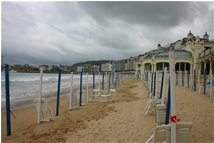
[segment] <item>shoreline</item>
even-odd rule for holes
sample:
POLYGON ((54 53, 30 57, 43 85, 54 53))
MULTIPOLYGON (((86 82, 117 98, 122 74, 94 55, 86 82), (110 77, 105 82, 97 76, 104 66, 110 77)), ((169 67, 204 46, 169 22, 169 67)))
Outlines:
MULTIPOLYGON (((38 98, 38 96, 34 97, 27 97, 30 99, 24 100, 23 100, 11 102, 13 99, 10 101, 11 105, 10 106, 11 110, 15 110, 31 106, 33 106, 37 103, 33 100, 36 98, 38 98)), ((56 99, 57 95, 57 91, 53 93, 52 94, 48 93, 45 94, 41 97, 44 98, 48 101, 56 99)), ((70 93, 70 87, 65 87, 67 88, 60 89, 60 97, 68 96, 70 93)), ((1 110, 2 112, 6 112, 5 101, 1 101, 1 110)), ((73 94, 75 94, 78 89, 78 86, 75 86, 73 89, 73 94)), ((82 86, 84 87, 82 88, 86 88, 86 84, 82 86)), ((91 86, 92 85, 89 85, 89 89, 91 86)))
MULTIPOLYGON (((11 118, 12 130, 12 137, 6 137, 6 129, 5 113, 1 113, 2 117, 2 137, 2 142, 8 143, 19 142, 49 142, 53 143, 88 142, 134 142, 139 143, 147 141, 154 131, 156 125, 154 115, 149 114, 148 117, 144 115, 144 109, 148 101, 146 88, 142 81, 134 79, 125 79, 122 83, 116 90, 116 95, 114 101, 105 103, 103 102, 91 102, 87 105, 74 110, 68 110, 68 101, 66 96, 61 96, 60 103, 59 116, 55 116, 53 121, 37 125, 37 112, 34 106, 15 110, 14 112, 16 119, 11 118)), ((193 122, 192 133, 192 142, 201 142, 212 143, 214 140, 213 132, 214 122, 213 108, 214 106, 213 101, 206 96, 200 95, 190 89, 176 85, 176 116, 183 122, 193 122)), ((56 103, 54 99, 47 102, 51 107, 54 115, 55 113, 56 103)), ((167 86, 165 95, 167 95, 167 86)))

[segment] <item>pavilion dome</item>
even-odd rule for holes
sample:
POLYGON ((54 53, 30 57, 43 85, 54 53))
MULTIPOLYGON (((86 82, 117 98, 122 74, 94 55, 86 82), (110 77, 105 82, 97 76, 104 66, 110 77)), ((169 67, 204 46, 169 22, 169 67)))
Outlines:
POLYGON ((174 54, 176 58, 191 58, 192 57, 192 53, 188 51, 184 50, 175 50, 174 54))
MULTIPOLYGON (((176 58, 191 58, 192 57, 192 53, 188 51, 182 50, 175 50, 174 54, 176 58)), ((155 57, 158 58, 165 57, 169 57, 169 51, 162 51, 158 53, 158 55, 157 53, 155 57)))
POLYGON ((162 57, 169 57, 169 52, 167 51, 161 51, 163 52, 159 52, 158 55, 157 53, 155 57, 159 58, 162 57))
POLYGON ((192 39, 193 38, 193 34, 191 32, 190 30, 187 36, 188 39, 192 39))
POLYGON ((206 31, 205 34, 203 36, 204 40, 208 40, 207 41, 209 40, 209 36, 206 31))

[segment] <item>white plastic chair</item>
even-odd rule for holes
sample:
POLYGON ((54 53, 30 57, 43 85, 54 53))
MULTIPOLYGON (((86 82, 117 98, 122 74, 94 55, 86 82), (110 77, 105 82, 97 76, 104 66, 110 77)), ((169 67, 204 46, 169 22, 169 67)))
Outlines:
POLYGON ((171 125, 159 125, 161 126, 156 126, 155 130, 151 137, 145 142, 148 143, 152 143, 161 142, 165 142, 166 140, 166 128, 171 125))
MULTIPOLYGON (((156 126, 154 133, 146 142, 147 143, 151 143, 162 142, 171 143, 171 124, 167 124, 169 125, 162 125, 156 126)), ((189 143, 191 142, 192 122, 177 122, 176 125, 176 142, 179 143, 189 143)))
MULTIPOLYGON (((176 125, 176 142, 179 143, 191 143, 192 133, 192 122, 177 122, 176 125)), ((167 126, 166 131, 166 139, 167 143, 171 143, 171 127, 169 126, 167 126)))
POLYGON ((92 89, 92 101, 96 101, 95 98, 96 97, 100 96, 100 90, 98 89, 92 89))
POLYGON ((157 125, 161 125, 165 123, 166 111, 166 105, 164 104, 160 104, 156 106, 155 112, 155 116, 157 125))
POLYGON ((41 104, 40 104, 39 103, 39 99, 37 98, 35 98, 34 100, 36 103, 36 108, 38 113, 39 111, 41 115, 40 118, 40 122, 49 122, 50 120, 54 120, 54 119, 53 115, 52 110, 45 98, 41 98, 41 104), (39 104, 40 105, 40 111, 39 110, 39 104))

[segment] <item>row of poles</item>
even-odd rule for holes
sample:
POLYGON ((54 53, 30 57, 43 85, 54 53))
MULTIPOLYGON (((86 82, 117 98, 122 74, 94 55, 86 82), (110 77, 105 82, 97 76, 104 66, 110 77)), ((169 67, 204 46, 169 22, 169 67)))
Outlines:
MULTIPOLYGON (((204 75, 200 75, 202 74, 198 71, 198 75, 196 74, 196 70, 194 70, 193 75, 193 76, 190 73, 190 71, 176 71, 176 85, 184 86, 188 88, 192 88, 195 92, 198 88, 198 93, 200 94, 203 90, 203 94, 207 94, 208 88, 209 85, 209 92, 210 98, 212 98, 213 90, 212 92, 212 87, 214 83, 213 84, 213 79, 212 72, 208 75, 206 75, 206 70, 204 71, 204 75), (193 77, 193 79, 191 78, 193 77)), ((156 72, 152 73, 151 73, 152 79, 156 80, 157 74, 156 72)), ((143 77, 144 77, 144 80, 148 81, 148 75, 150 72, 146 72, 143 77)), ((152 88, 151 89, 152 91, 152 88)), ((154 93, 155 95, 155 92, 154 93)))
MULTIPOLYGON (((193 76, 191 75, 189 71, 184 72, 184 71, 175 72, 175 64, 173 52, 170 52, 169 55, 170 66, 169 71, 168 92, 168 96, 166 106, 166 113, 165 124, 169 124, 169 121, 171 121, 171 142, 176 142, 176 124, 177 120, 175 106, 176 102, 175 89, 175 85, 179 85, 184 86, 191 88, 195 91, 196 91, 196 85, 199 92, 200 94, 202 84, 203 86, 203 93, 206 94, 208 84, 210 88, 210 98, 212 98, 213 90, 212 92, 213 84, 212 72, 211 70, 210 75, 206 76, 206 70, 205 68, 204 73, 202 76, 200 72, 198 72, 198 80, 197 77, 196 70, 193 71, 193 76), (209 82, 207 80, 208 78, 209 82)), ((154 95, 157 99, 157 73, 155 73, 149 72, 145 73, 142 79, 148 83, 147 85, 150 93, 153 93, 153 97, 154 95)), ((161 96, 165 96, 164 95, 165 82, 168 80, 164 80, 165 76, 167 76, 167 72, 166 67, 165 69, 162 73, 162 77, 160 90, 160 94, 159 98, 161 98, 161 104, 163 104, 164 100, 165 99, 161 96)))
MULTIPOLYGON (((10 136, 11 134, 11 126, 10 111, 11 113, 10 106, 10 90, 9 69, 9 65, 5 65, 5 83, 6 101, 6 120, 7 136, 10 136)), ((121 84, 123 79, 125 79, 125 78, 133 75, 133 73, 126 72, 116 73, 111 73, 110 71, 109 76, 109 90, 112 82, 114 84, 112 85, 116 88, 121 84)), ((58 84, 57 88, 56 107, 56 116, 59 116, 60 95, 61 77, 61 69, 59 69, 58 74, 58 84)), ((40 111, 42 100, 42 94, 43 76, 43 68, 41 68, 40 71, 40 86, 38 102, 38 110, 40 111)), ((80 93, 79 98, 80 96, 79 102, 79 106, 82 106, 82 90, 83 86, 82 85, 83 75, 83 71, 81 71, 80 74, 80 93)), ((70 102, 69 107, 70 109, 71 103, 71 99, 73 87, 73 73, 71 73, 71 86, 69 102, 70 102)), ((95 78, 96 74, 95 72, 93 73, 92 88, 95 89, 95 85, 96 83, 95 78)), ((104 89, 104 81, 105 83, 104 72, 102 75, 102 89, 104 89)), ((40 122, 40 116, 41 116, 40 112, 38 112, 38 125, 40 122)), ((100 81, 100 72, 99 74, 99 83, 100 81)), ((88 93, 88 84, 87 82, 87 91, 88 93)), ((87 80, 88 82, 88 72, 87 74, 87 80)))
POLYGON ((169 67, 169 75, 167 76, 167 69, 166 67, 162 73, 161 84, 160 91, 160 95, 158 98, 157 91, 157 74, 156 72, 152 73, 153 72, 148 72, 144 74, 144 79, 142 79, 148 83, 147 85, 149 90, 149 91, 155 98, 156 99, 161 99, 161 103, 163 106, 164 102, 164 97, 165 93, 164 93, 167 80, 167 78, 168 76, 168 96, 166 106, 166 113, 165 124, 169 124, 169 120, 171 123, 171 142, 175 143, 176 141, 176 124, 177 120, 176 113, 176 94, 175 88, 176 82, 175 63, 174 55, 174 51, 170 51, 169 54, 169 62, 170 60, 169 67))

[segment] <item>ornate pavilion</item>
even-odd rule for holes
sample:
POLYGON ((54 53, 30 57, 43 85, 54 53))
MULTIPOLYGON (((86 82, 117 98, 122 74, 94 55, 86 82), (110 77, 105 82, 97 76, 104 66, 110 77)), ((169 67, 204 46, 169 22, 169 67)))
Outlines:
POLYGON ((146 53, 140 58, 137 66, 136 67, 136 73, 142 74, 143 73, 149 71, 155 72, 162 71, 165 67, 169 68, 169 51, 173 48, 175 51, 175 59, 176 63, 175 67, 176 71, 189 71, 192 76, 194 69, 198 73, 199 71, 202 75, 205 71, 207 75, 211 73, 214 74, 214 40, 209 40, 209 36, 206 31, 206 33, 202 36, 204 37, 202 38, 198 36, 194 36, 190 31, 187 36, 182 39, 165 46, 158 45, 156 50, 153 50, 146 53))

